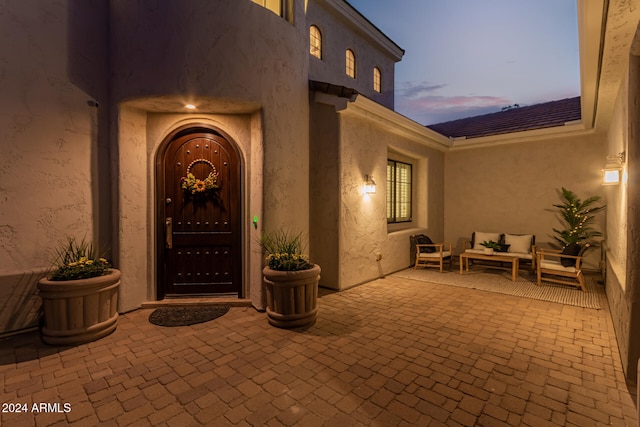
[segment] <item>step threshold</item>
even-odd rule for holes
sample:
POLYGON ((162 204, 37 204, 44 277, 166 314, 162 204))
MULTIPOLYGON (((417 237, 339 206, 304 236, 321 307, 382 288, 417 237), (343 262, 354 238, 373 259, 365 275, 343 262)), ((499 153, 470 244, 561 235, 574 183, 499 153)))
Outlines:
POLYGON ((141 309, 150 308, 166 307, 175 306, 199 306, 222 305, 226 305, 234 307, 251 307, 252 303, 250 299, 246 299, 227 297, 187 297, 183 298, 166 298, 162 300, 145 302, 141 304, 141 309))

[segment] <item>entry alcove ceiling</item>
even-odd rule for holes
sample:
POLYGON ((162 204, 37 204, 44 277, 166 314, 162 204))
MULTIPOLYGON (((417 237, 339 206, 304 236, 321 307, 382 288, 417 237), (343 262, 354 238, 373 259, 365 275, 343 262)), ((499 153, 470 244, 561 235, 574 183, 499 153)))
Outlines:
POLYGON ((166 96, 160 96, 140 98, 125 101, 127 106, 138 109, 150 112, 165 113, 187 113, 191 112, 196 113, 223 114, 248 114, 260 110, 261 106, 258 102, 247 100, 241 100, 217 98, 195 97, 184 95, 168 95, 166 96), (185 107, 188 104, 195 105, 196 109, 190 110, 185 107))

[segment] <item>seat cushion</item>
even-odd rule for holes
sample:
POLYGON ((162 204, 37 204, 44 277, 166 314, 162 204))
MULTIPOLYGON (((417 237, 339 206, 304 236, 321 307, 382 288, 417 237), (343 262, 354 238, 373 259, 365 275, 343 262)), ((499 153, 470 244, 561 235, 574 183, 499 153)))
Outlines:
MULTIPOLYGON (((521 253, 509 252, 503 253, 499 252, 495 252, 496 255, 507 256, 516 257, 520 259, 524 259, 531 260, 533 257, 531 253, 521 253)), ((480 254, 484 254, 484 249, 467 249, 463 252, 467 253, 480 254)))
MULTIPOLYGON (((438 251, 439 252, 427 253, 423 253, 417 254, 418 259, 419 258, 423 258, 438 259, 440 258, 440 252, 438 251)), ((449 251, 444 251, 443 250, 442 255, 443 258, 451 256, 451 252, 449 251)))
POLYGON ((520 259, 524 259, 529 260, 533 259, 533 255, 529 252, 530 253, 509 252, 508 253, 504 255, 507 255, 519 258, 520 259))
POLYGON ((559 262, 558 261, 546 260, 543 259, 540 264, 540 268, 543 269, 559 271, 564 272, 575 273, 576 271, 575 266, 566 267, 564 266, 559 262))
POLYGON ((505 234, 505 244, 510 245, 509 252, 526 253, 530 253, 532 244, 532 235, 521 235, 505 234))

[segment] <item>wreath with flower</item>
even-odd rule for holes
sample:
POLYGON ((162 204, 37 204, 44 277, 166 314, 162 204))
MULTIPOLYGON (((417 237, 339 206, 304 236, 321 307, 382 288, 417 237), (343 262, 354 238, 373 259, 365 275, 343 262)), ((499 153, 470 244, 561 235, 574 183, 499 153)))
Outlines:
POLYGON ((218 174, 214 165, 209 160, 203 159, 196 159, 189 164, 186 171, 186 177, 181 177, 181 188, 186 191, 192 194, 204 193, 209 190, 213 190, 219 188, 219 186, 217 182, 218 174), (191 169, 195 163, 206 163, 211 167, 211 171, 205 179, 196 178, 191 169))

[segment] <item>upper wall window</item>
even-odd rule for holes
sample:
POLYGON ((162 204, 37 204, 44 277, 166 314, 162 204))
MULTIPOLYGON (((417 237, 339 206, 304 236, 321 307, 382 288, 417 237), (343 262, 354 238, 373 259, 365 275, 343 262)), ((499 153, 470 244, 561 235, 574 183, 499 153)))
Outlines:
POLYGON ((373 90, 379 93, 381 92, 381 72, 379 68, 378 67, 374 67, 373 72, 373 90))
POLYGON ((288 20, 287 11, 287 0, 252 0, 253 2, 262 6, 280 16, 288 20))
POLYGON ((314 25, 310 26, 310 54, 322 60, 322 37, 319 28, 314 25))
POLYGON ((355 56, 353 51, 347 48, 346 53, 346 73, 349 77, 356 78, 356 63, 355 56))

